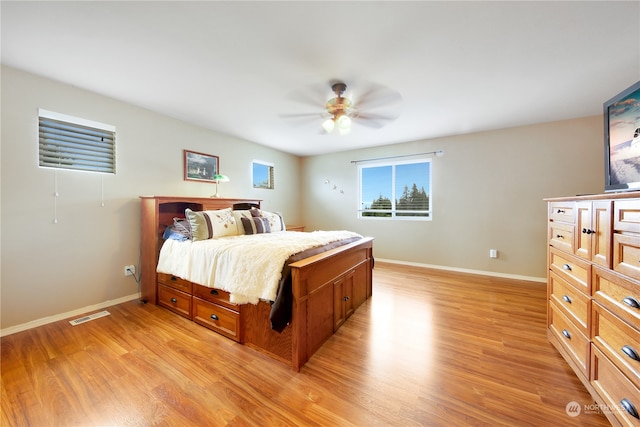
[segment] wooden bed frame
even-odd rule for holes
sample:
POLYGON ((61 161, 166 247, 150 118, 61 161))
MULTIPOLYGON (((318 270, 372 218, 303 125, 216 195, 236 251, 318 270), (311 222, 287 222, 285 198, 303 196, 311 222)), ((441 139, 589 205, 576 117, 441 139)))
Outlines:
POLYGON ((271 329, 269 318, 271 307, 269 303, 236 305, 229 302, 227 292, 203 287, 180 278, 156 273, 159 251, 163 242, 162 235, 167 225, 172 225, 174 217, 184 218, 184 211, 187 207, 193 210, 213 210, 227 208, 239 203, 251 203, 259 206, 261 200, 155 196, 141 196, 141 299, 145 302, 160 305, 215 331, 290 365, 297 372, 355 310, 363 302, 372 295, 373 239, 367 238, 321 253, 291 264, 293 299, 291 323, 280 333, 271 329))

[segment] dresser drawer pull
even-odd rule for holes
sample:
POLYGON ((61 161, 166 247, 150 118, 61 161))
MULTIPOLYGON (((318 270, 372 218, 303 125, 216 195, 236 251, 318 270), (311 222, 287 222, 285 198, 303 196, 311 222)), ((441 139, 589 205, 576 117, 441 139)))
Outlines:
POLYGON ((562 333, 567 339, 571 339, 571 335, 570 332, 565 329, 564 330, 563 328, 562 333))
POLYGON ((560 239, 564 239, 564 236, 560 234, 558 234, 557 233, 556 238, 560 239))
POLYGON ((210 318, 215 321, 219 320, 219 317, 215 314, 211 314, 210 318))
POLYGON ((570 271, 572 271, 572 267, 568 264, 564 264, 562 268, 565 270, 570 271))
POLYGON ((590 234, 595 233, 595 231, 590 229, 583 228, 582 231, 582 233, 589 235, 590 234))
POLYGON ((220 293, 215 289, 211 289, 210 294, 214 295, 218 295, 220 293))
POLYGON ((561 209, 557 209, 557 212, 555 213, 562 214, 560 213, 565 213, 565 211, 561 209))
POLYGON ((635 407, 630 401, 625 398, 620 401, 623 408, 632 416, 637 419, 640 419, 638 412, 635 407))
POLYGON ((640 361, 640 356, 635 349, 628 345, 626 345, 621 348, 621 351, 627 356, 636 361, 640 361))
POLYGON ((572 302, 571 298, 567 295, 564 295, 562 298, 564 301, 570 304, 572 303, 572 302))
POLYGON ((171 298, 170 302, 171 301, 173 303, 177 303, 177 299, 175 298, 171 298))
POLYGON ((630 296, 623 299, 623 303, 624 303, 631 307, 636 309, 640 308, 640 304, 634 297, 630 297, 630 296))
POLYGON ((171 276, 170 280, 172 281, 176 281, 179 279, 175 276, 171 276))

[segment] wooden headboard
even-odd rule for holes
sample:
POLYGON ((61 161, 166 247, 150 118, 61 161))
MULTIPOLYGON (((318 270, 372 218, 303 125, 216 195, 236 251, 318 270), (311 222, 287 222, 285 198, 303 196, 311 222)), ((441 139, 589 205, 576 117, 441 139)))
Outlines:
POLYGON ((140 196, 141 202, 141 257, 140 261, 141 283, 141 301, 156 303, 156 270, 159 252, 162 242, 162 236, 166 227, 172 224, 175 217, 184 218, 186 207, 196 211, 225 209, 240 203, 255 205, 260 207, 261 200, 251 199, 182 197, 164 196, 140 196))

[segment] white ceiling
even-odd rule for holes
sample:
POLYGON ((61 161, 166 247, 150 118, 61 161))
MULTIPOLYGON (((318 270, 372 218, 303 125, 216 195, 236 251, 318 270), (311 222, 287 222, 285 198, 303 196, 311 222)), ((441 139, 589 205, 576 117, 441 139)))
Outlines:
POLYGON ((126 2, 19 2, 1 1, 1 63, 108 96, 214 130, 299 155, 309 155, 600 114, 604 101, 640 79, 640 1, 500 2, 473 1, 419 2, 272 1, 126 2), (329 82, 334 79, 344 80, 354 101, 371 85, 380 85, 401 95, 402 101, 391 108, 373 105, 367 113, 399 113, 399 117, 378 129, 355 124, 350 136, 320 134, 322 106, 331 95, 329 82), (317 112, 317 118, 294 120, 283 115, 317 112))

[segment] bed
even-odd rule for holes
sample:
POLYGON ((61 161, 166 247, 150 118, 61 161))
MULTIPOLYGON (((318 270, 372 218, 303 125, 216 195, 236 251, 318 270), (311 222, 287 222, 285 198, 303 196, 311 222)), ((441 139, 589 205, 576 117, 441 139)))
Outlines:
MULTIPOLYGON (((283 219, 280 225, 274 214, 260 209, 261 200, 154 196, 141 196, 141 298, 144 302, 159 305, 240 343, 251 347, 289 365, 297 372, 321 346, 372 293, 373 239, 345 231, 305 233, 286 231, 283 219), (243 264, 238 267, 225 258, 206 274, 191 266, 196 255, 184 255, 187 249, 197 248, 200 254, 203 247, 210 246, 221 252, 220 245, 235 247, 250 241, 241 250, 248 250, 246 258, 259 258, 257 245, 264 241, 290 240, 291 247, 306 248, 287 258, 279 269, 283 273, 278 283, 268 286, 269 292, 246 295, 245 288, 238 289, 215 280, 237 270, 247 275, 239 282, 246 283, 252 275, 252 265, 243 264), (205 242, 182 244, 168 237, 168 227, 175 226, 177 219, 184 218, 193 224, 205 217, 204 213, 213 211, 226 213, 232 209, 239 232, 221 236, 216 230, 216 237, 205 242), (167 258, 166 252, 174 252, 190 262, 176 262, 174 258, 167 258), (312 236, 323 244, 309 246, 311 242, 297 243, 312 236), (275 232, 260 232, 259 227, 269 228, 271 223, 275 232), (240 222, 246 229, 251 235, 241 236, 240 222), (238 221, 241 216, 254 219, 238 221)), ((208 224, 208 230, 220 226, 208 224)))

